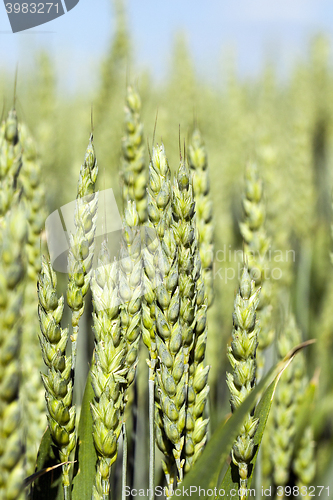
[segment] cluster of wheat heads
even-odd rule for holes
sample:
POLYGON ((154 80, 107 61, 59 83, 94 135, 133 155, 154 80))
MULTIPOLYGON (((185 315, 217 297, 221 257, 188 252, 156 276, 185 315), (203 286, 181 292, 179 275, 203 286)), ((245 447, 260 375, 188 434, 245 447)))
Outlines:
MULTIPOLYGON (((16 114, 13 110, 1 127, 0 160, 1 188, 1 320, 0 431, 1 435, 0 484, 2 498, 46 497, 52 480, 44 486, 36 481, 32 491, 23 490, 24 478, 34 471, 37 446, 47 422, 48 428, 41 445, 40 458, 49 438, 53 466, 60 465, 60 495, 66 500, 78 498, 81 481, 91 498, 105 500, 116 497, 116 466, 122 456, 122 494, 126 486, 127 456, 126 433, 130 392, 136 379, 141 339, 143 356, 148 358, 149 458, 146 465, 149 470, 149 497, 153 498, 155 485, 166 485, 166 495, 171 496, 204 459, 210 420, 208 375, 210 371, 206 358, 209 307, 213 306, 213 226, 206 150, 199 130, 194 130, 187 155, 181 156, 173 177, 164 145, 154 145, 148 166, 144 161, 143 136, 138 93, 130 86, 126 100, 122 166, 123 225, 119 251, 112 260, 107 234, 99 250, 95 239, 100 198, 97 191, 98 169, 93 136, 89 140, 80 172, 73 221, 73 233, 69 236, 68 275, 65 300, 57 290, 59 279, 44 248, 39 261, 40 239, 44 218, 44 193, 40 180, 40 168, 33 143, 24 125, 18 125, 16 114), (94 344, 87 386, 91 388, 88 404, 74 400, 73 391, 79 367, 76 363, 78 340, 83 333, 84 310, 92 318, 87 330, 94 344), (90 426, 92 462, 88 472, 79 462, 85 444, 79 435, 85 425, 90 426), (23 410, 29 417, 31 431, 21 417, 23 410), (159 479, 155 473, 161 463, 164 478, 159 479), (156 450, 162 461, 154 463, 156 450), (38 303, 38 316, 31 312, 38 303)), ((265 207, 260 169, 250 162, 245 172, 244 216, 239 228, 244 241, 243 269, 234 303, 232 339, 227 353, 232 369, 227 376, 232 412, 236 415, 253 392, 263 364, 258 354, 271 343, 275 330, 271 327, 273 304, 268 285, 260 273, 270 242, 264 229, 265 207)), ((315 475, 313 429, 305 425, 305 437, 289 450, 279 438, 282 432, 296 440, 299 402, 290 410, 290 399, 284 390, 282 377, 268 429, 274 429, 275 451, 280 445, 279 456, 261 469, 275 489, 292 481, 300 488, 310 484, 315 475)), ((252 478, 263 416, 255 416, 255 404, 244 418, 229 449, 236 482, 241 489, 240 500, 247 499, 246 489, 252 478)), ((288 384, 292 378, 294 399, 308 384, 304 368, 294 364, 295 378, 290 370, 288 384)), ((300 335, 292 335, 285 331, 288 341, 277 340, 278 356, 282 359, 301 339, 300 335)), ((52 476, 53 472, 38 469, 38 473, 52 476)))

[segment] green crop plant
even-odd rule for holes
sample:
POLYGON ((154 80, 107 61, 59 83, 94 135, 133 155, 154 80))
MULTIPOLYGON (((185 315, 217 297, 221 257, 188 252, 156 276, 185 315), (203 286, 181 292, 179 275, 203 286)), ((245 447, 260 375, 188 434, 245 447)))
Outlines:
POLYGON ((41 166, 37 157, 36 146, 26 127, 22 123, 19 127, 19 136, 22 147, 22 166, 20 178, 24 195, 23 200, 28 222, 28 232, 26 245, 27 265, 27 271, 24 300, 24 326, 22 336, 22 376, 23 380, 21 393, 23 398, 24 411, 29 420, 29 429, 26 434, 27 475, 34 473, 37 446, 41 439, 46 427, 46 411, 43 387, 40 375, 43 365, 38 339, 36 333, 40 327, 36 313, 38 301, 36 282, 41 268, 40 252, 42 245, 42 233, 46 216, 45 195, 45 189, 41 181, 41 166))
POLYGON ((3 218, 5 214, 9 211, 10 207, 14 200, 15 193, 18 194, 17 185, 17 180, 22 164, 21 145, 19 141, 18 123, 15 109, 12 109, 9 113, 6 121, 2 123, 0 133, 1 148, 0 167, 0 180, 1 184, 0 199, 0 217, 3 218))
POLYGON ((212 304, 214 299, 213 278, 213 269, 214 249, 213 238, 212 203, 210 193, 210 186, 207 153, 202 137, 199 130, 195 129, 192 135, 189 147, 188 155, 190 166, 193 171, 193 186, 196 205, 196 221, 199 237, 200 256, 202 264, 205 288, 209 308, 212 304))
POLYGON ((123 139, 122 146, 123 157, 121 167, 123 204, 126 208, 128 200, 135 200, 141 223, 145 221, 147 217, 147 201, 146 188, 147 182, 145 164, 145 151, 143 131, 143 126, 140 120, 140 116, 141 104, 140 97, 133 87, 129 86, 127 90, 125 113, 125 124, 126 134, 123 139))
POLYGON ((0 455, 0 498, 22 498, 23 480, 26 474, 24 459, 24 430, 22 408, 19 394, 21 378, 20 361, 20 349, 22 337, 22 307, 24 295, 24 281, 26 269, 26 262, 24 250, 27 234, 27 229, 24 212, 20 206, 14 205, 2 221, 1 247, 1 332, 0 347, 1 351, 0 400, 0 432, 1 436, 0 455))
MULTIPOLYGON (((306 489, 314 479, 316 463, 314 457, 314 447, 313 430, 310 423, 302 431, 302 436, 295 448, 294 441, 298 432, 297 423, 299 422, 298 415, 302 407, 308 384, 305 368, 305 360, 302 353, 282 376, 276 393, 269 425, 270 438, 265 440, 264 456, 265 468, 265 475, 272 475, 272 482, 276 489, 276 499, 281 495, 281 489, 288 485, 292 474, 296 476, 296 485, 307 498, 306 489)), ((301 342, 301 333, 297 326, 293 315, 290 315, 277 341, 279 359, 283 359, 293 345, 301 342)))
POLYGON ((47 415, 52 441, 59 455, 59 460, 63 465, 62 481, 65 500, 70 498, 70 462, 75 446, 75 408, 72 404, 73 395, 72 364, 72 358, 66 354, 66 349, 69 339, 69 328, 62 329, 60 324, 62 319, 64 304, 63 297, 57 298, 57 277, 46 257, 42 261, 42 267, 38 283, 38 289, 39 305, 38 310, 40 325, 40 331, 39 336, 44 362, 47 367, 47 374, 42 376, 45 389, 45 395, 47 406, 47 415))
MULTIPOLYGON (((255 290, 255 284, 249 274, 247 264, 245 264, 240 280, 238 292, 236 296, 234 305, 232 341, 228 349, 228 356, 233 372, 227 374, 227 382, 231 396, 230 402, 233 413, 237 409, 254 388, 256 372, 256 352, 258 340, 259 327, 256 318, 256 312, 260 298, 260 289, 255 290)), ((241 488, 240 500, 245 500, 249 474, 248 465, 252 460, 254 453, 254 436, 259 423, 258 419, 253 416, 253 410, 247 416, 243 424, 240 435, 238 435, 231 452, 233 463, 237 466, 240 479, 240 490, 241 488)))
POLYGON ((71 340, 73 345, 72 356, 72 368, 74 371, 75 366, 77 346, 77 339, 79 328, 79 322, 84 310, 84 299, 88 291, 94 253, 94 239, 96 227, 96 217, 98 196, 95 192, 95 185, 98 172, 98 168, 93 143, 93 138, 91 134, 83 165, 81 166, 75 212, 75 233, 71 235, 70 244, 70 249, 68 261, 68 269, 69 279, 67 293, 67 302, 72 311, 72 333, 71 340))
POLYGON ((248 261, 249 270, 251 277, 255 282, 257 289, 260 287, 261 291, 258 307, 258 316, 260 319, 260 330, 258 342, 257 363, 258 367, 257 374, 257 378, 260 379, 264 368, 264 356, 263 351, 272 343, 274 336, 274 331, 271 324, 271 312, 272 306, 270 302, 271 286, 269 279, 269 268, 266 255, 270 245, 270 241, 266 234, 264 227, 265 212, 263 198, 263 183, 259 176, 257 167, 255 163, 248 163, 245 175, 245 194, 243 198, 243 206, 245 215, 244 221, 240 223, 240 228, 244 241, 244 251, 245 257, 248 261))
MULTIPOLYGON (((192 487, 225 489, 225 498, 237 489, 258 488, 271 488, 272 498, 284 487, 285 497, 325 497, 318 487, 332 488, 332 381, 330 363, 333 353, 333 324, 331 318, 333 268, 329 265, 331 208, 327 198, 333 184, 333 75, 326 41, 317 39, 311 44, 309 57, 295 63, 281 83, 275 64, 266 65, 258 77, 240 80, 234 67, 223 65, 223 80, 213 86, 198 70, 184 41, 179 42, 163 81, 154 80, 130 61, 130 44, 123 2, 116 0, 116 28, 95 90, 87 91, 85 85, 64 97, 51 55, 43 54, 18 83, 17 102, 19 119, 23 114, 26 125, 19 123, 15 112, 7 109, 11 77, 4 63, 0 83, 5 98, 0 134, 0 500, 123 499, 127 496, 158 497, 157 487, 165 488, 165 497, 192 487), (68 237, 69 273, 58 272, 44 227, 46 215, 57 210, 68 237), (116 231, 99 223, 98 201, 111 186, 123 221, 116 231), (94 131, 80 172, 78 168, 87 143, 91 101, 94 131), (302 354, 296 344, 315 335, 318 343, 302 354), (290 315, 296 317, 293 329, 284 322, 284 305, 288 298, 290 315), (181 134, 189 138, 179 159, 179 125, 181 134), (245 192, 240 193, 240 184, 248 158, 254 158, 245 173, 245 192), (63 210, 74 199, 72 221, 63 210), (254 268, 267 269, 263 280, 256 277, 254 268), (315 382, 308 380, 320 365, 321 370, 315 382), (149 152, 143 130, 154 147, 149 152), (231 391, 232 412, 228 400, 228 384, 231 391), (279 332, 272 344, 272 332, 279 332)), ((205 496, 192 489, 192 500, 205 496)))
POLYGON ((22 498, 23 492, 23 480, 26 474, 24 454, 25 450, 25 427, 23 423, 23 410, 20 395, 20 384, 22 380, 20 365, 20 352, 22 340, 22 314, 25 278, 27 265, 25 248, 28 232, 24 208, 20 200, 18 186, 18 177, 22 164, 22 153, 19 135, 16 111, 12 109, 1 127, 0 150, 1 184, 1 224, 0 239, 1 309, 0 364, 0 432, 1 436, 0 455, 0 498, 22 498))

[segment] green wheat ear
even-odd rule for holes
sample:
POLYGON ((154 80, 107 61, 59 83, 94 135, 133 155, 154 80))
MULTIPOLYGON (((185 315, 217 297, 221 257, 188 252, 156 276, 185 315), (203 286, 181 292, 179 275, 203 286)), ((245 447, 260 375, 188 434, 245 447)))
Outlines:
POLYGON ((125 135, 122 141, 122 150, 123 156, 121 164, 122 192, 124 210, 126 209, 128 200, 135 201, 141 224, 147 220, 147 174, 145 166, 145 154, 143 130, 143 125, 140 120, 141 103, 139 94, 131 85, 127 89, 125 112, 125 135))
MULTIPOLYGON (((72 404, 73 390, 71 371, 72 358, 66 355, 66 349, 69 339, 69 333, 67 328, 63 330, 60 325, 63 313, 64 305, 63 297, 57 298, 57 277, 52 268, 49 260, 43 257, 41 271, 38 282, 38 297, 39 301, 38 312, 40 326, 39 339, 43 357, 47 370, 47 374, 42 374, 42 378, 45 389, 45 395, 47 406, 47 416, 53 442, 59 454, 60 463, 70 461, 76 444, 75 429, 75 408, 72 404)), ((64 464, 62 468, 62 480, 65 500, 70 500, 70 464, 64 464)))
POLYGON ((213 210, 211 197, 207 153, 205 145, 199 129, 195 129, 192 135, 188 150, 188 161, 193 173, 193 185, 196 207, 196 221, 199 237, 199 245, 205 291, 208 302, 208 308, 212 305, 214 298, 213 275, 214 243, 213 210))
POLYGON ((148 194, 148 221, 145 227, 145 247, 143 252, 144 272, 144 300, 142 305, 143 311, 143 340, 149 351, 150 361, 153 378, 157 359, 157 351, 155 333, 155 290, 158 278, 156 271, 159 255, 159 247, 166 231, 170 227, 171 219, 171 174, 163 143, 161 146, 157 145, 153 150, 151 161, 149 165, 148 194))
POLYGON ((69 279, 67 291, 67 302, 72 312, 72 368, 74 371, 76 358, 77 344, 77 339, 79 328, 79 321, 84 311, 84 300, 88 291, 93 262, 97 214, 98 194, 95 193, 95 186, 97 178, 98 170, 97 162, 93 142, 93 137, 91 134, 80 173, 74 218, 75 226, 75 233, 70 235, 70 247, 68 261, 68 269, 69 279))
POLYGON ((174 184, 173 193, 173 214, 172 227, 178 248, 178 266, 179 278, 180 312, 179 316, 183 342, 184 359, 186 374, 187 393, 186 404, 186 424, 184 432, 185 442, 184 441, 185 472, 189 471, 200 455, 206 442, 208 421, 202 418, 209 390, 208 381, 209 366, 204 367, 205 347, 207 336, 207 303, 208 299, 205 294, 205 289, 199 251, 199 242, 195 211, 196 207, 190 170, 186 160, 180 162, 174 184))
POLYGON ((14 205, 3 219, 0 236, 0 350, 1 354, 0 361, 0 498, 19 498, 23 490, 23 481, 26 475, 24 453, 24 428, 22 424, 22 410, 19 395, 19 389, 22 378, 21 377, 20 351, 22 334, 22 310, 24 294, 24 282, 26 269, 25 252, 25 246, 27 234, 27 229, 25 213, 22 207, 14 205))
POLYGON ((20 390, 28 423, 26 436, 27 475, 31 475, 34 471, 39 443, 47 425, 44 390, 40 374, 43 364, 37 333, 39 328, 38 317, 36 313, 38 302, 36 282, 41 269, 40 251, 41 247, 41 235, 46 218, 45 191, 44 187, 41 183, 41 167, 37 157, 36 146, 25 124, 19 124, 19 136, 22 147, 22 165, 19 180, 23 190, 22 199, 26 211, 28 226, 28 236, 26 245, 27 259, 27 272, 24 301, 24 323, 21 354, 22 358, 22 386, 20 390))
POLYGON ((91 409, 93 420, 93 436, 98 458, 96 475, 92 499, 108 499, 110 494, 110 479, 111 467, 117 458, 118 448, 118 441, 122 424, 122 413, 124 405, 124 393, 126 386, 126 342, 121 333, 119 298, 119 275, 118 264, 115 260, 112 264, 106 242, 103 242, 98 259, 97 269, 92 276, 91 287, 93 297, 94 311, 93 315, 95 343, 94 359, 91 373, 93 390, 95 395, 91 405, 91 409))
POLYGON ((243 199, 244 219, 239 225, 244 241, 244 253, 247 259, 249 270, 251 277, 255 282, 256 288, 261 288, 260 298, 257 310, 260 321, 260 331, 258 342, 257 362, 258 368, 257 379, 260 380, 264 367, 264 351, 272 342, 274 338, 274 331, 271 317, 272 311, 272 307, 270 303, 271 289, 269 278, 269 268, 266 255, 270 245, 270 241, 264 228, 265 212, 263 197, 263 184, 258 172, 257 164, 248 162, 245 173, 245 191, 243 199))
MULTIPOLYGON (((250 277, 247 264, 244 265, 237 293, 234 304, 232 342, 228 349, 228 358, 234 372, 227 374, 227 382, 231 395, 230 404, 233 413, 240 406, 248 394, 250 394, 254 387, 256 378, 256 352, 258 341, 259 326, 256 319, 256 312, 260 298, 260 289, 256 289, 254 281, 250 277)), ((247 415, 240 433, 233 446, 231 454, 233 462, 238 468, 240 480, 240 488, 244 490, 240 496, 240 500, 246 500, 247 494, 243 492, 247 489, 248 467, 254 455, 254 436, 260 422, 253 415, 253 411, 247 415)))
POLYGON ((138 214, 134 203, 128 202, 125 213, 121 245, 118 260, 111 263, 110 255, 105 240, 102 245, 97 268, 92 277, 91 284, 94 307, 94 315, 95 351, 92 372, 92 384, 95 395, 91 408, 94 423, 93 432, 95 446, 98 456, 97 470, 93 494, 93 498, 109 498, 111 465, 115 462, 118 452, 118 440, 124 420, 128 389, 134 380, 138 358, 138 350, 141 332, 142 276, 143 272, 141 254, 141 237, 138 214))
POLYGON ((7 119, 2 124, 0 130, 0 302, 0 350, 1 354, 0 365, 0 498, 19 498, 23 489, 23 480, 26 473, 24 459, 24 427, 21 420, 22 414, 22 408, 19 391, 21 380, 20 352, 22 337, 22 312, 24 296, 24 282, 26 270, 26 256, 25 248, 27 235, 26 214, 19 198, 19 192, 17 180, 22 163, 21 150, 21 145, 19 141, 18 124, 16 113, 14 109, 9 112, 7 119))

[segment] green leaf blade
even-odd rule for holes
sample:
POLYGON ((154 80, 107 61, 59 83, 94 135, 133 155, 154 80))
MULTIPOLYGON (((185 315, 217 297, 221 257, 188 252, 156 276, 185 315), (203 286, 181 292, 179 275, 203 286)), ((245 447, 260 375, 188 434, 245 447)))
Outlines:
POLYGON ((90 371, 87 379, 86 386, 82 403, 78 433, 78 440, 76 454, 77 465, 73 481, 72 500, 91 500, 93 484, 95 480, 97 456, 93 440, 93 423, 90 408, 90 403, 95 395, 92 389, 90 371))

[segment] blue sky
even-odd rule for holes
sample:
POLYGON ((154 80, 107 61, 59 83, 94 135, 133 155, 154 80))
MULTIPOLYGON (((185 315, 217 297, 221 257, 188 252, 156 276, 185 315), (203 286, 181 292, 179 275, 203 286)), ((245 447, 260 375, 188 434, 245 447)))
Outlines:
MULTIPOLYGON (((287 71, 295 58, 305 54, 309 37, 319 32, 326 32, 333 41, 333 0, 127 0, 127 12, 137 66, 149 68, 154 76, 160 79, 167 72, 174 36, 179 31, 185 31, 198 71, 215 78, 219 71, 218 64, 227 48, 234 47, 237 57, 239 71, 243 74, 256 74, 268 57, 276 62, 281 71, 287 71)), ((37 49, 47 48, 56 60, 58 71, 66 75, 65 82, 78 82, 91 88, 97 79, 101 55, 105 52, 114 31, 112 0, 80 0, 79 4, 70 12, 52 22, 22 33, 12 34, 4 5, 0 3, 0 67, 29 66, 37 49)))

